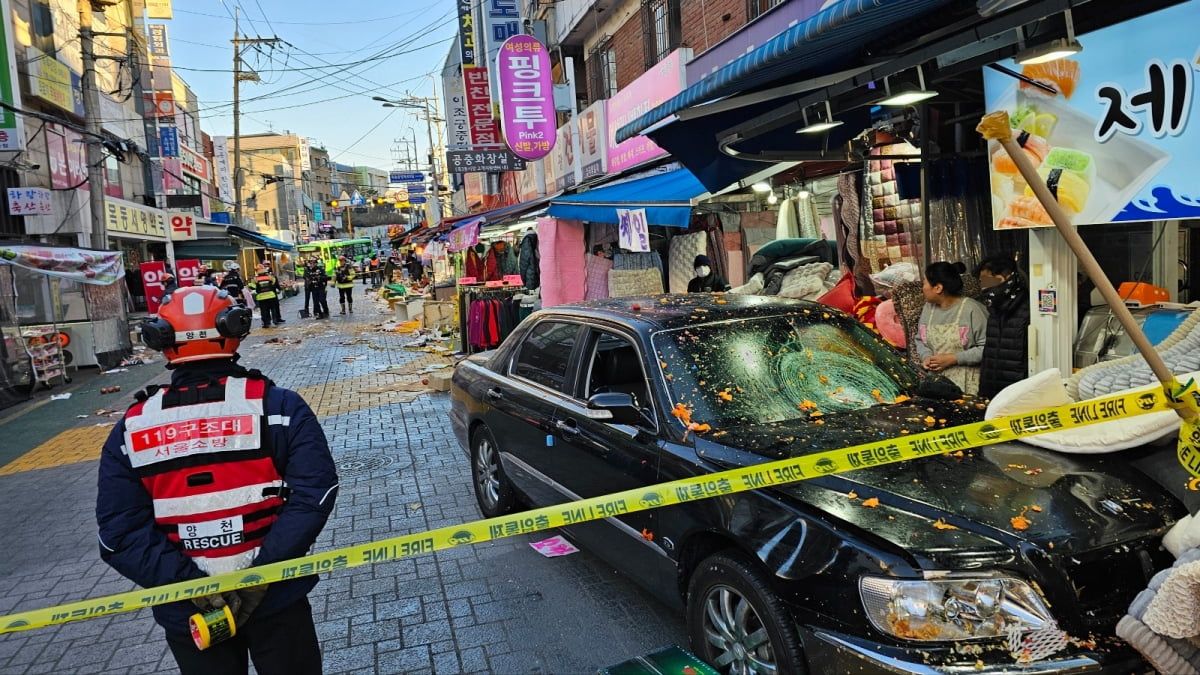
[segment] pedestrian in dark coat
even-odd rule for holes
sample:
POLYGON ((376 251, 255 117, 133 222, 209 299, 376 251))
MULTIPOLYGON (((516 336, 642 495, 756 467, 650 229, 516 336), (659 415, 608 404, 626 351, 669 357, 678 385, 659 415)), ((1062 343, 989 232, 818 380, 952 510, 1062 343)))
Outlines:
POLYGON ((524 234, 520 244, 519 267, 524 287, 534 290, 540 286, 540 256, 538 248, 538 237, 535 231, 529 230, 524 234))
POLYGON ((982 262, 978 269, 982 291, 980 299, 989 309, 986 341, 982 358, 980 396, 990 398, 1009 385, 1028 377, 1028 354, 1027 331, 1030 321, 1030 306, 1027 284, 1018 271, 1012 257, 996 256, 982 262))

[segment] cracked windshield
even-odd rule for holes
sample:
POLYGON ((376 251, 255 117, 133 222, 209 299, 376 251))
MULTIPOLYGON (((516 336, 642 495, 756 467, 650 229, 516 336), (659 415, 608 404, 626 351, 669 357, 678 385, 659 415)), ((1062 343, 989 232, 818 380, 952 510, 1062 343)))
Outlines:
POLYGON ((712 323, 659 333, 653 340, 674 401, 693 409, 691 416, 718 429, 804 418, 818 422, 825 414, 851 411, 904 400, 917 383, 916 371, 858 324, 821 315, 799 314, 733 322, 712 323))

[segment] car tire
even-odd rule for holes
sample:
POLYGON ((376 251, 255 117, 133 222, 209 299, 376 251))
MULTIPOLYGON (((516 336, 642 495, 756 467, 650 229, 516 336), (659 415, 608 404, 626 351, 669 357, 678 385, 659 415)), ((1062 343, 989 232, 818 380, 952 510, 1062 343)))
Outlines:
POLYGON ((791 615, 771 589, 765 574, 757 564, 743 554, 723 551, 707 558, 695 569, 688 585, 686 616, 689 635, 694 653, 721 672, 736 675, 765 672, 806 673, 807 667, 791 615))
POLYGON ((488 518, 499 516, 512 512, 517 504, 513 486, 504 471, 500 459, 500 449, 491 431, 485 426, 480 426, 473 432, 471 440, 471 475, 475 494, 481 513, 488 518))

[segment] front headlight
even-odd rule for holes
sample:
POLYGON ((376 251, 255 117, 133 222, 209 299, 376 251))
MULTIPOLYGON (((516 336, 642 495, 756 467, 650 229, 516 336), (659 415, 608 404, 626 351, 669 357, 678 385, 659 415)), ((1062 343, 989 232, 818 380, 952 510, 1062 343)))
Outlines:
POLYGON ((899 579, 865 576, 860 579, 860 593, 868 618, 878 630, 902 639, 918 641, 947 641, 1006 637, 1012 631, 1026 632, 1052 627, 1057 624, 1037 592, 1025 581, 1009 577, 992 577, 948 578, 924 580, 899 579))

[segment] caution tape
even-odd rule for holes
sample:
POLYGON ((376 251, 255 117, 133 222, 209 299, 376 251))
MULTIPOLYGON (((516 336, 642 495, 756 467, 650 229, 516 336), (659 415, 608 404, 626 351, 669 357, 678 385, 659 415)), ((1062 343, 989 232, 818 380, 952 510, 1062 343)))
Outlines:
MULTIPOLYGON (((724 495, 792 483, 817 476, 837 474, 1089 425, 1135 415, 1165 411, 1200 400, 1194 381, 1185 386, 1164 387, 1164 391, 1135 392, 1034 411, 1030 413, 924 432, 679 480, 473 522, 404 535, 228 573, 50 607, 0 616, 0 634, 60 624, 306 576, 385 562, 469 544, 473 544, 724 495)), ((1181 463, 1200 478, 1200 426, 1183 429, 1190 435, 1187 444, 1181 436, 1179 455, 1181 463)))

